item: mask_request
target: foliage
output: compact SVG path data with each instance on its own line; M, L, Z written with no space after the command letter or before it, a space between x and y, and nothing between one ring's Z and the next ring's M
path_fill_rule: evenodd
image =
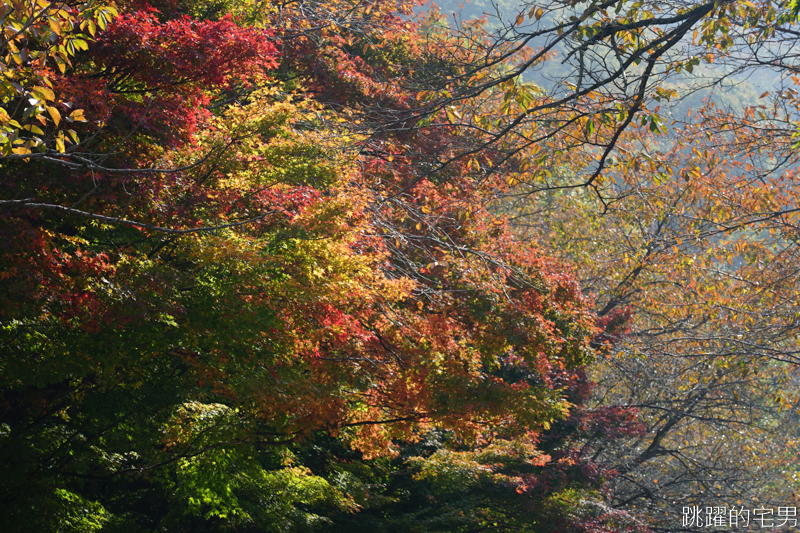
M776 94L766 91L756 103L724 108L711 101L663 131L645 120L616 137L611 164L593 179L593 191L573 191L577 176L595 175L598 167L591 157L547 158L521 175L519 186L496 205L496 213L515 218L518 234L534 239L556 256L577 266L581 286L595 294L600 322L611 323L624 316L625 329L597 339L617 344L592 374L604 403L639 407L647 435L595 448L620 474L610 486L614 506L651 517L658 528L678 528L683 506L751 501L780 506L795 500L796 471L785 466L796 461L796 332L793 314L797 282L792 265L795 251L788 224L796 208L795 157L792 147L796 109L792 77L787 74ZM795 24L787 15L781 24ZM556 155L563 148L553 144Z
M798 14L793 4L709 3L675 6L623 1L529 5L510 23L465 22L451 32L435 12L412 20L413 5L342 0L323 2L171 2L106 4L4 3L3 151L0 157L0 348L0 496L4 528L15 531L359 531L646 531L648 526L669 528L698 492L724 498L787 497L770 486L744 483L755 468L773 472L797 450L767 443L788 425L796 350L795 205L794 171L798 101L787 76L779 94L738 114L709 105L683 124L669 123L658 105L679 97L667 77L699 73L699 64L726 64L725 77L767 57L789 72L792 41L762 45L776 35L791 36ZM525 76L560 56L562 84L533 83ZM665 141L669 130L680 133L673 148ZM747 428L723 439L714 432Z
M3 525L6 530L122 531L183 530L300 531L339 527L361 512L397 501L399 488L375 479L383 467L403 477L417 494L456 495L466 518L427 520L429 530L478 527L503 520L519 528L541 498L550 498L546 513L563 524L584 523L586 516L559 503L557 493L603 500L595 493L611 475L575 448L570 436L602 413L582 410L583 369L593 358L594 316L567 268L531 246L520 246L503 222L485 210L501 180L477 184L460 162L446 179L416 179L429 156L455 148L458 132L377 132L381 109L408 116L417 98L400 84L387 91L387 80L414 76L412 64L442 64L414 33L416 25L403 18L411 6L323 4L280 9L276 6L172 4L151 7L121 3L119 16L95 34L58 74L42 69L55 110L80 109L87 122L76 129L69 149L56 134L0 159L4 247L0 260L2 341L0 401ZM488 472L480 487L492 487L491 499L462 494L451 459ZM523 514L505 519L490 510L496 501ZM419 444L434 434L448 435L440 445L425 448ZM399 509L386 524L406 522L413 511ZM613 413L635 432L634 413ZM322 460L319 440L336 453Z
M514 221L515 232L576 267L582 289L595 295L600 324L617 327L596 338L595 347L615 343L591 375L599 381L598 402L641 409L646 435L605 444L587 443L620 474L610 485L612 505L652 519L655 528L679 529L682 506L758 501L781 506L795 501L796 457L796 392L795 250L793 217L796 209L796 3L738 2L676 4L629 2L528 4L482 31L479 25L464 25L458 32L484 66L507 60L509 67L475 68L420 89L427 114L420 114L431 128L455 125L473 134L475 143L460 155L466 158L492 150L507 163L514 189L502 192L492 211ZM769 82L752 97L721 106L732 93L719 95L724 83L738 83L751 72ZM483 177L497 173L497 164L472 166ZM712 86L716 95L701 92Z
M63 74L72 64L73 58L82 50L88 50L88 42L119 13L114 6L91 1L72 5L45 1L17 2L4 0L0 7L0 19L4 32L0 45L0 53L3 57L0 67L0 153L6 156L10 154L29 154L33 150L45 150L47 143L54 143L59 152L64 152L65 142L79 142L74 129L60 130L62 111L66 111L65 122L85 121L82 110L65 104L62 96L53 91L54 67Z

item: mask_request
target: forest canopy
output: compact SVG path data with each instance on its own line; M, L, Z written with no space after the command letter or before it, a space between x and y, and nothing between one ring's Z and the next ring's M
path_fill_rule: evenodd
M449 17L456 6L361 0L279 2L238 0L0 1L0 379L0 525L4 531L113 532L197 531L630 532L702 530L707 522L685 509L759 506L785 510L775 528L789 527L797 491L798 237L798 3L731 1L666 3L625 0L500 4L483 18ZM747 90L724 92L750 76Z

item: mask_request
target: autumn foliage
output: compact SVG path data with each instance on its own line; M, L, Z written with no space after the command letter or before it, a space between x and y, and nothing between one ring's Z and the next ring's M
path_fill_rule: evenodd
M553 59L549 54L498 38L484 20L464 24L453 32L436 12L415 16L416 5L388 2L235 2L0 3L5 28L0 93L0 498L4 512L0 522L8 531L429 531L644 532L652 522L619 499L633 469L652 458L633 453L661 426L636 390L609 384L614 362L622 361L648 331L656 331L658 305L670 307L666 318L682 325L706 313L694 332L722 316L732 331L750 326L738 315L755 311L763 300L709 273L691 293L642 287L725 260L721 253L687 263L689 250L717 247L720 230L711 220L772 231L755 214L796 203L794 193L757 189L732 147L697 148L704 128L715 127L747 149L756 143L754 108L744 128L727 129L709 106L700 124L686 124L682 144L659 160L636 151L656 145L666 123L638 94L627 97L573 87L575 96L560 100L517 74ZM623 228L632 247L632 228L651 227L636 215L663 208L665 242L623 257L613 229ZM767 282L786 303L795 296L776 257L770 274L742 265L738 275ZM593 19L612 4L594 8L566 34L594 45L606 38ZM646 56L632 39L616 49L650 65L668 44L657 40ZM697 386L731 385L743 367L718 364L716 378L697 378ZM750 186L752 194L712 202L715 183ZM675 327L659 337L690 352L713 341L672 337ZM585 192L595 194L619 228L604 227ZM791 239L794 210L769 217L785 223L773 233ZM739 242L740 256L776 253L766 244ZM534 7L521 18L544 24L550 13ZM682 200L695 211L681 219L671 209ZM786 377L785 369L758 363L771 378ZM616 24L640 24L632 7ZM707 5L686 19L704 25ZM788 312L774 316L770 332L786 323ZM734 382L744 397L758 388ZM689 439L696 426L684 425L680 437ZM710 47L716 32L703 26Z
M565 520L571 514L550 498L562 491L599 488L612 473L593 463L571 444L619 419L621 431L637 431L634 413L583 408L595 320L569 269L531 246L519 246L504 220L489 215L488 204L504 177L476 184L459 161L444 180L417 176L428 157L457 149L456 131L374 133L379 108L410 118L417 96L397 82L436 58L422 46L408 7L354 4L346 14L338 4L304 7L234 4L212 14L199 5L144 5L118 4L119 14L100 26L96 6L59 11L51 4L12 7L10 12L48 22L50 41L37 41L29 27L4 45L11 55L23 45L32 50L12 67L19 87L4 94L7 157L2 163L2 393L3 521L15 531L55 528L78 531L218 528L282 530L346 524L362 511L366 524L404 488L374 481L380 469L407 470L414 493L427 486L439 496L425 503L429 516L448 502L463 510L449 517L456 528L493 520L522 524L539 512ZM417 497L391 520L411 521ZM41 103L20 112L25 94L40 94ZM452 473L454 463L476 473L474 478ZM498 505L517 513L505 518L490 509ZM484 499L470 496L491 487Z

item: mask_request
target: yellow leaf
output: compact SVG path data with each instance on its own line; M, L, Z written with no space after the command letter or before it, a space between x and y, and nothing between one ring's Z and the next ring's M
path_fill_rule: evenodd
M87 120L84 116L84 110L80 109L77 109L70 114L69 117L72 121L77 121L86 122Z
M59 112L56 108L51 106L47 106L47 110L49 114L53 120L56 126L58 126L60 122L61 118L61 116Z
M47 87L37 86L33 86L33 92L37 92L43 96L47 100L51 101L55 99L55 95L53 91Z
M51 18L48 20L51 31L59 36L62 35L62 28L60 24L56 19Z

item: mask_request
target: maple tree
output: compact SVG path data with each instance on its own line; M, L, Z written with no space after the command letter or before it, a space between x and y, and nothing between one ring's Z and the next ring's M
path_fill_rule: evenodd
M504 224L485 210L498 183L475 184L461 164L446 183L416 178L427 158L453 144L459 132L363 134L385 105L410 116L417 97L400 86L387 91L386 80L411 75L410 65L440 62L412 39L415 26L389 5L354 4L344 20L336 3L300 9L272 6L139 5L118 3L119 15L104 28L85 25L94 36L53 70L51 52L73 38L53 25L36 58L24 59L14 75L52 88L43 103L21 121L8 111L10 153L2 155L2 304L2 399L0 405L3 525L13 530L72 530L309 529L365 508L371 473L390 460L397 470L411 468L416 491L457 485L464 476L450 468L455 461L498 495L483 501L463 500L471 515L458 528L506 520L504 527L518 527L548 499L536 529L574 526L590 530L631 519L623 515L576 511L560 503L559 495L602 502L595 492L611 475L571 446L571 435L614 423L638 432L634 412L581 409L585 365L593 359L594 317L567 268L531 246L520 246ZM325 437L356 454L367 474L347 476L339 458L310 468L314 440ZM80 117L69 147L59 131L26 129L24 121L68 116ZM401 454L437 431L448 436L444 444L417 454ZM490 510L496 501L526 514L504 518ZM14 102L29 95L15 86ZM361 149L343 151L342 140Z

